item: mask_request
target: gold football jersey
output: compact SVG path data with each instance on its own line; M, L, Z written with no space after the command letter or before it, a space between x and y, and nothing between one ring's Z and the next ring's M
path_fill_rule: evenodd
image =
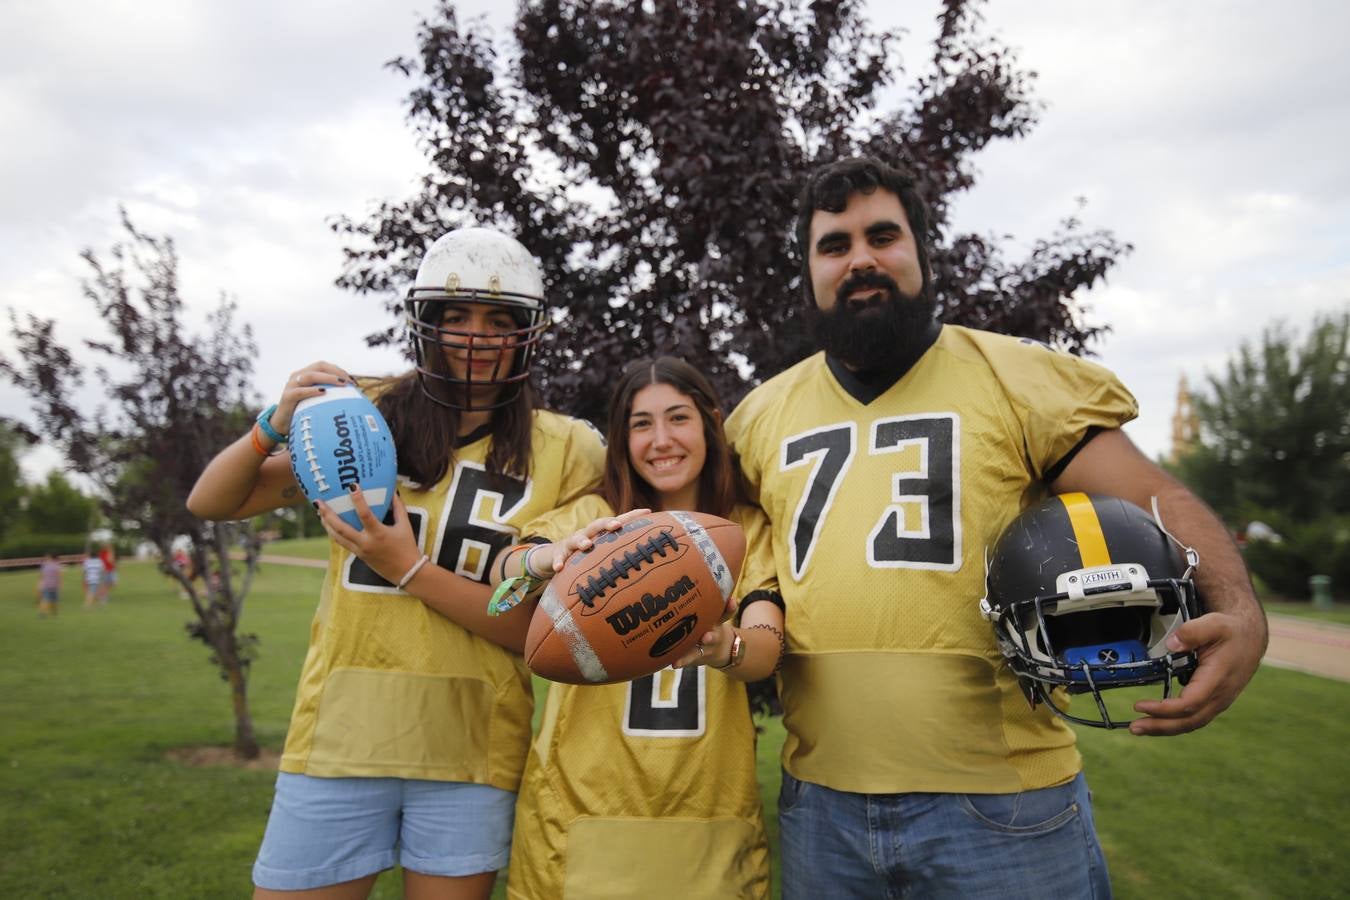
M334 543L301 677L280 770L323 777L382 776L481 783L516 791L529 744L532 701L529 673L520 656L471 633L385 581L360 560ZM488 563L498 550L518 540L519 526L596 488L602 471L604 450L600 435L586 423L546 411L535 412L532 439L532 467L528 478L489 478L484 464L491 440L490 435L458 449L445 478L425 492L401 482L399 489L420 547L439 565L474 580L485 581Z
M985 554L1009 522L1034 498L1091 428L1116 428L1136 415L1136 401L1107 369L1035 342L946 325L935 343L897 382L877 393L818 353L752 391L728 420L727 430L751 489L771 522L772 581L742 587L777 587L786 602L788 653L779 677L787 727L783 764L798 779L856 792L1012 792L1062 783L1081 768L1072 732L1043 708L1032 711L996 647L993 630L977 609L984 592Z
M744 685L702 666L677 670L669 669L626 683L592 686L551 683L539 730L529 756L518 801L507 894L519 900L627 900L631 898L764 898L769 893L769 859L755 769L755 736ZM613 510L594 494L527 527L525 533L560 539Z

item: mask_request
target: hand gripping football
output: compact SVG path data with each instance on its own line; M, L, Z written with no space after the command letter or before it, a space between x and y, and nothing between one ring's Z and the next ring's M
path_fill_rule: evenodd
M542 594L527 635L524 655L528 666L539 675L558 682L578 684L614 683L650 674L670 664L690 648L708 628L719 622L741 566L745 550L744 534L738 525L711 515L678 511L650 513L626 523L621 530L598 535L590 552L572 555Z
M376 407L354 387L329 386L325 394L303 400L297 405L291 421L288 442L293 472L306 497L312 501L322 500L353 528L362 529L349 492L350 485L359 485L366 501L377 518L383 519L394 497L397 467L395 448L388 425Z

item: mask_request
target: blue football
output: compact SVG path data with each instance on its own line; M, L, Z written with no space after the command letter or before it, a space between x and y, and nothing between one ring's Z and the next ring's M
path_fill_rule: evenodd
M295 477L308 499L323 501L346 522L358 530L362 528L350 494L350 487L358 484L375 517L382 520L391 505L395 492L397 465L394 443L388 425L374 404L355 388L329 386L326 394L300 401L292 418L288 439L291 463Z

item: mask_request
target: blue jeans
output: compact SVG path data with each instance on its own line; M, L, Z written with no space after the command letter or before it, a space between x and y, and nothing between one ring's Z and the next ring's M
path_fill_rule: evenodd
M301 890L329 886L389 869L398 861L405 869L431 876L461 876L493 871L506 866L510 847L516 794L489 785L381 777L326 778L280 772L264 837L252 872L256 886L276 890Z
M965 900L1108 898L1112 895L1104 858L1095 833L1088 789L1083 774L1060 786L1014 794L862 794L843 792L795 779L784 770L779 803L783 891L783 900L822 900L826 898L958 898Z

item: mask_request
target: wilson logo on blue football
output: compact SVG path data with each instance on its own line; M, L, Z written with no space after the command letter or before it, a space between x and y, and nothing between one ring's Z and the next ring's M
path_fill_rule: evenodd
M292 418L288 441L293 472L307 499L323 501L346 522L358 530L362 528L350 494L350 487L358 484L375 517L382 520L393 500L397 468L395 447L387 424L377 408L356 387L329 387L324 395L299 402Z

